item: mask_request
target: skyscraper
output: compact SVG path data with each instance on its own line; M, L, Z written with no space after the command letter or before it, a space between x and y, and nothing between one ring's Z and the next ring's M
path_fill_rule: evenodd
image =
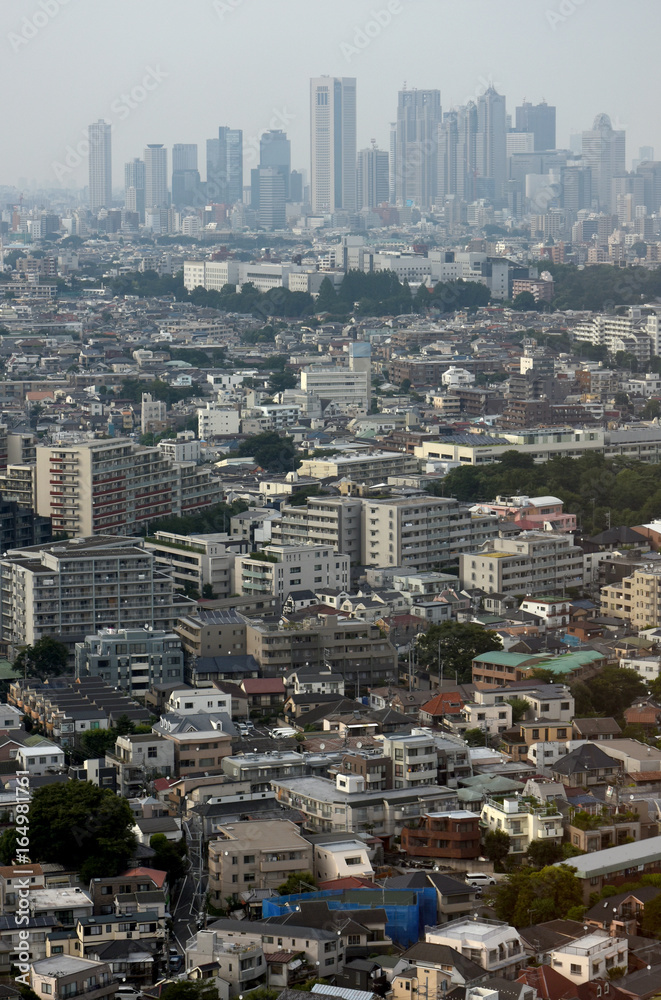
M504 96L498 94L491 85L477 100L476 170L477 168L476 189L477 196L490 198L497 202L503 202L507 175L506 139L507 129L506 101Z
M174 144L172 150L172 203L176 206L193 206L200 203L200 178L198 168L198 150L196 144Z
M460 200L469 203L475 200L477 114L476 105L472 102L455 109L444 115L438 131L438 181L437 185L438 197L455 196Z
M125 164L124 172L125 178L125 208L129 211L138 213L141 222L145 222L145 164L143 160L137 158Z
M556 108L549 105L544 101L537 105L524 101L521 106L516 107L515 127L517 132L528 132L534 134L534 151L556 149Z
M243 130L220 126L218 132L218 138L207 140L207 168L206 197L208 202L229 205L242 201L243 193Z
M268 230L283 229L285 225L286 215L285 181L282 173L274 166L258 168L258 176L259 200L257 217L260 226Z
M397 204L429 208L437 196L438 172L438 130L442 120L440 90L404 90L399 92L398 99L395 145L395 197Z
M89 150L89 198L91 211L96 211L101 208L110 208L112 204L111 130L111 124L101 119L88 126Z
M358 151L357 158L356 204L357 210L373 208L389 200L389 153L374 146Z
M310 105L311 123L310 127L311 149L311 203L313 212L331 213L339 209L356 211L356 79L345 77L339 78L326 76L311 79Z
M145 209L167 207L168 199L167 170L167 149L161 144L148 144L144 151L145 177Z
M582 133L582 158L592 170L592 198L602 212L612 212L616 208L613 199L612 180L614 176L623 174L625 170L625 132L621 130L613 130L610 117L603 113L596 116L592 129Z
M291 144L285 132L281 130L269 130L262 134L260 141L260 157L259 168L273 167L280 173L284 181L285 197L288 201L290 197L291 149Z

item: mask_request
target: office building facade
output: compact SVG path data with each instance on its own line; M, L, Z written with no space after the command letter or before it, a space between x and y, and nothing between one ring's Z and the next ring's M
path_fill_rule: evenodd
M340 209L354 211L356 207L356 78L319 77L311 80L310 106L311 168L311 193L312 211L318 213L332 213Z
M89 193L90 208L93 213L102 208L108 209L112 207L112 158L111 127L110 123L100 119L88 126L89 152L88 166L89 170Z

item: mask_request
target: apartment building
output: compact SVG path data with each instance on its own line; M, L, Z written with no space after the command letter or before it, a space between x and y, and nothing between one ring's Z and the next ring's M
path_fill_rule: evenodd
M181 616L174 630L180 638L185 651L196 657L208 657L237 655L242 657L246 652L246 619L233 609L208 610L201 607L197 613Z
M297 545L312 544L329 546L336 552L341 552L348 556L351 565L359 565L362 559L361 542L362 501L357 497L309 497L305 506L293 506L285 504L281 506L281 518L273 522L273 540L283 545Z
M404 826L401 835L401 848L408 856L437 859L474 859L479 857L481 851L480 816L465 809L445 812L429 813L423 816L417 826Z
M569 943L553 950L549 954L552 967L563 976L577 984L585 984L595 979L608 979L610 970L617 968L628 970L628 939L611 936L605 931L595 930Z
M71 536L93 535L105 532L129 535L152 520L172 514L185 514L220 501L222 497L221 485L212 478L209 468L190 463L174 464L157 448L145 448L128 439L116 438L107 440L88 440L73 444L44 445L36 448L36 513L52 518L54 531L66 532Z
M193 606L193 602L174 594L172 579L155 568L153 554L145 549L139 540L109 535L100 535L90 538L78 537L38 546L9 551L0 562L0 639L14 648L33 643L43 635L55 635L64 642L83 641L85 636L95 634L99 628L142 629L146 625L168 632L180 615Z
M578 546L572 544L571 536L546 532L523 532L514 538L504 538L488 542L478 551L462 553L459 557L461 587L469 589L479 588L488 593L535 595L547 595L556 592L562 593L566 587L582 586L583 580L583 550Z
M584 428L528 428L518 431L504 432L495 437L484 434L470 434L460 439L450 438L422 442L414 449L417 458L429 463L449 461L463 465L481 465L499 461L503 453L514 448L523 454L531 454L537 464L555 457L578 457L587 452L594 452L610 458L620 454L647 462L659 462L661 455L661 427L628 426L618 430L604 430Z
M173 632L149 629L120 629L108 628L85 637L84 641L75 644L75 678L97 676L114 687L124 690L131 696L146 694L154 684L172 684L183 683L184 673L184 654L179 637Z
M169 777L175 775L175 749L173 743L154 733L148 734L130 734L118 737L113 752L107 751L105 757L105 765L115 771L117 793L127 798L135 797L144 793L153 778L161 776Z
M342 676L346 685L361 686L396 677L397 663L397 651L388 639L383 636L378 626L334 616L327 621L323 618L311 618L302 623L291 624L287 627L262 621L255 621L246 623L246 650L269 675L290 672L292 668L311 667L324 667Z
M332 456L304 459L298 469L299 475L312 477L316 479L344 479L369 486L387 482L389 476L401 476L418 471L418 463L414 457L400 452L375 451L343 452Z
M471 540L471 514L455 500L422 496L417 497L364 501L362 515L362 564L376 566L411 566L411 572L426 572L438 569L466 549Z
M655 628L661 625L661 567L649 563L635 569L633 573L620 581L603 587L600 593L601 614L625 620L635 629Z
M204 587L211 587L216 598L228 598L234 591L234 565L236 554L248 552L246 543L231 540L229 536L219 533L182 535L158 530L155 535L146 539L145 546L147 550L154 552L156 566L169 574L180 589L192 589L202 596Z
M312 871L313 861L313 849L311 843L303 838L293 822L282 820L239 822L219 827L217 838L209 843L208 849L210 897L215 906L231 895L251 889L276 889L293 873Z
M524 855L533 842L540 841L560 845L563 836L562 815L554 804L539 802L530 797L514 796L505 797L490 797L483 806L480 821L481 825L485 831L500 830L508 834L510 838L509 853L513 855Z
M226 713L216 711L196 714L179 715L175 713L164 714L158 723L153 726L153 732L173 748L174 774L179 777L202 773L221 773L223 758L231 754L231 720Z
M53 1000L67 1000L84 996L86 1000L105 1000L115 996L117 988L117 982L111 974L111 967L105 962L99 962L64 954L57 954L31 963L29 977L31 990L39 997L47 996Z
M211 438L238 434L240 429L240 413L237 407L210 401L197 410L198 428L198 436L201 441L207 441Z
M330 404L354 415L368 414L371 384L369 371L353 371L348 368L315 365L301 370L301 391L319 400L323 411Z
M184 687L171 690L166 707L166 713L171 713L179 715L195 715L207 713L225 713L231 717L232 713L232 694L221 691L215 687L199 689Z
M457 808L457 791L435 785L423 785L413 788L367 790L364 777L357 774L338 773L335 780L313 776L285 779L273 779L271 784L280 805L300 811L303 815L306 828L319 833L344 833L348 830L358 833L369 833L388 840L399 835L403 826L417 821L427 812L445 811Z
M517 930L504 922L484 918L474 919L461 918L432 928L426 928L425 939L427 943L445 945L455 949L462 955L469 958L493 975L512 980L527 963L522 940Z
M392 771L394 788L414 788L425 785L435 784L437 780L437 768L438 764L436 748L431 734L423 735L394 734L383 738L383 754L393 760Z
M259 552L235 558L235 587L241 594L271 594L283 601L293 590L316 590L324 586L347 591L350 580L350 561L348 556L334 552L331 547L320 545L268 545Z

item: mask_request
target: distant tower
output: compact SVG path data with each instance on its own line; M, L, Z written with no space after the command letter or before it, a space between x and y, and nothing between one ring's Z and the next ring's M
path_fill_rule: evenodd
M242 201L243 195L243 130L220 126L218 132L218 138L207 140L207 170L206 193L207 201L211 203L231 205Z
M378 205L388 202L389 198L389 153L373 146L359 151L357 157L356 206L358 210L373 208Z
M111 124L101 119L88 126L89 150L89 194L90 208L93 212L103 208L108 209L112 207L112 176L111 153Z
M356 211L356 78L323 76L310 80L311 195L312 212L331 213L339 209Z
M395 195L397 204L429 208L433 203L437 194L438 171L437 165L438 131L442 118L440 90L403 90L398 92L398 100L395 145Z
M167 207L168 201L167 168L167 149L161 144L149 144L144 151L145 175L145 205L147 209Z
M596 116L592 129L582 133L582 157L592 172L592 197L602 212L612 212L615 208L612 186L613 177L625 173L625 132L621 130L613 130L609 116L603 113Z
M125 208L129 211L138 213L141 222L145 222L145 164L143 160L137 158L125 164Z
M370 341L357 341L349 343L349 370L355 372L364 372L367 376L367 406L369 410L371 399L371 345Z
M176 206L192 206L200 203L200 178L198 168L198 148L196 144L174 144L172 150L172 203Z
M517 132L526 132L534 134L534 151L556 149L556 108L549 105L544 101L537 105L524 101L521 106L516 107L515 123Z
M477 100L476 164L478 176L478 196L490 197L496 201L502 201L504 197L507 172L506 138L507 132L506 99L491 86Z

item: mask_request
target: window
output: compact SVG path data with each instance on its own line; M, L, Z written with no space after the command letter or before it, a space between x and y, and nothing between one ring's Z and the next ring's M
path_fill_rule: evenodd
M255 855L245 855L243 860L245 864L254 864L255 862Z
M155 746L150 746L148 749L148 755L147 753L148 758L156 758L157 756L157 747Z
M576 975L580 975L581 973L581 966L577 964L572 963L570 966L570 970L571 974Z
M51 984L46 983L42 983L41 986L41 992L45 994L52 994L52 988Z

